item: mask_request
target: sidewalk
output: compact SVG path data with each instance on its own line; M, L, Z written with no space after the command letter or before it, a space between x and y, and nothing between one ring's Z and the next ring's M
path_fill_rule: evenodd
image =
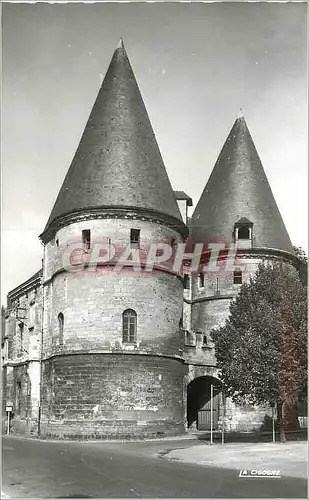
M281 476L307 478L307 442L303 441L301 442L273 443L233 443L208 445L197 445L184 449L177 449L171 450L161 456L166 459L205 466L212 466L233 469L272 469L280 470Z

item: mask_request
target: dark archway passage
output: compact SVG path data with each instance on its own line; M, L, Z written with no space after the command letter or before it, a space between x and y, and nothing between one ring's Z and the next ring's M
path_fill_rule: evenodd
M213 428L215 429L218 421L222 388L222 383L217 379L210 376L202 376L196 378L189 383L187 387L187 411L188 429L196 421L197 428L201 430L206 430L210 429L210 421L211 417L210 413L211 407L211 385L213 385Z

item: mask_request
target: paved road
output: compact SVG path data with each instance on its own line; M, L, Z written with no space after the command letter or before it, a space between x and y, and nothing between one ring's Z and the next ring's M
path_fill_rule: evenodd
M3 492L13 498L159 498L183 497L190 498L306 498L306 480L285 477L268 479L240 479L236 470L190 465L169 461L163 458L158 458L157 454L171 448L184 448L198 443L190 440L157 442L119 443L96 442L92 443L44 441L31 440L9 437L3 437Z

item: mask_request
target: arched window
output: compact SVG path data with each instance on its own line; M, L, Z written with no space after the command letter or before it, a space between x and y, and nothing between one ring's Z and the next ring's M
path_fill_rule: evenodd
M63 338L64 320L64 316L62 312L61 311L58 315L58 319L59 335L59 345L63 345Z
M234 240L236 243L237 241L240 248L251 248L253 243L253 222L251 221L246 217L243 217L237 221L234 226Z
M239 227L238 232L238 239L249 239L250 237L250 231L249 227L245 226L241 226L243 227Z
M123 312L123 326L122 341L125 343L134 343L136 342L137 320L137 315L135 311L131 309L128 309Z

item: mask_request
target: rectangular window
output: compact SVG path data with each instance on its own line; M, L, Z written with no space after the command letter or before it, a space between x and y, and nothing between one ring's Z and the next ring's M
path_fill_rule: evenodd
M86 230L82 230L82 238L83 244L86 250L89 250L91 245L91 233L89 229L84 229Z
M193 332L185 331L185 345L190 346L196 346L196 341L195 336Z
M242 271L234 271L234 284L242 284Z
M200 288L204 288L205 281L204 280L204 274L199 274L199 286Z
M131 229L130 234L130 241L132 246L137 247L138 247L140 240L140 229Z

